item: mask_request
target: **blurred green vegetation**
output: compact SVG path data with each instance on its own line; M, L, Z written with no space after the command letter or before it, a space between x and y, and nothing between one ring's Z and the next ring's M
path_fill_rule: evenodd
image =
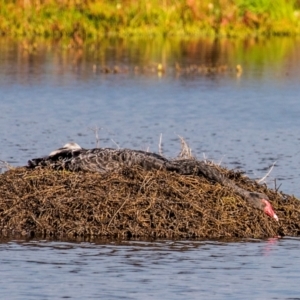
M64 37L72 37L78 44L88 38L96 39L105 36L134 36L139 35L160 36L218 36L237 37L269 35L296 35L300 33L300 24L299 1L293 0L142 0L138 1L130 0L18 0L12 1L0 0L0 31L2 35L18 37L33 37L37 36L57 38Z

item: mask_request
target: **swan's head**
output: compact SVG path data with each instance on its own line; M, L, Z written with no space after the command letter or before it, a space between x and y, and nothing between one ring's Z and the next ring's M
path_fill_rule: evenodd
M279 221L279 220L278 216L275 213L272 206L271 205L269 201L265 199L261 199L261 200L263 204L263 210L265 214L266 214L272 218L273 218L277 221Z
M249 202L253 204L252 205L262 210L266 214L277 221L279 221L279 219L277 215L275 213L272 206L269 201L269 199L266 194L254 192L250 192L249 195Z
M67 150L74 151L81 150L82 148L82 147L78 145L79 144L72 142L70 142L66 144L62 147L53 151L49 154L49 156L53 156L60 153L65 151Z

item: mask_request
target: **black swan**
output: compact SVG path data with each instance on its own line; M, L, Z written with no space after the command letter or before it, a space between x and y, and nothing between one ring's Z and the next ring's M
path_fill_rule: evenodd
M66 169L72 171L77 171L82 170L103 173L109 171L116 170L124 166L130 167L136 165L140 166L147 170L155 169L159 169L176 172L183 175L199 175L233 189L238 194L244 198L250 205L264 211L264 213L278 221L278 217L275 213L270 203L268 198L265 194L256 192L251 192L239 187L231 180L227 178L215 168L202 161L191 159L169 160L160 155L153 153L139 150L121 149L103 148L85 149L74 143L68 143L63 147L53 151L48 156L40 158L36 158L28 161L28 168L33 168L37 167L50 166L55 169Z

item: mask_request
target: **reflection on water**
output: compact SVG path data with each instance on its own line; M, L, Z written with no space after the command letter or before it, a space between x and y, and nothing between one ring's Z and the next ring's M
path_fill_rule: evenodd
M189 143L195 155L211 159L231 168L242 168L252 177L259 178L264 176L271 165L277 162L267 182L272 187L280 185L284 192L300 195L298 184L300 166L299 145L300 137L299 74L300 42L294 39L249 40L245 41L229 40L206 40L152 39L147 40L131 39L105 39L93 44L88 43L81 48L75 48L61 42L50 42L28 41L18 42L0 38L0 108L1 148L0 158L14 165L24 165L29 158L44 155L70 141L75 141L85 147L94 147L96 143L94 129L99 127L100 147L129 147L157 152L160 134L162 134L164 155L173 157L179 153L179 140L177 135L183 136ZM242 74L237 74L236 67L239 63L242 67ZM113 72L116 66L120 72Z
M293 39L287 38L259 40L255 39L239 40L229 40L193 39L189 40L175 39L104 39L96 43L86 43L83 47L75 48L70 44L52 41L38 42L34 40L12 41L2 38L0 42L1 83L14 84L32 84L45 83L46 79L62 84L70 79L77 80L79 75L82 81L93 79L95 73L105 73L105 70L115 70L132 71L138 75L140 71L146 70L145 74L154 73L158 75L168 75L168 72L160 74L157 70L157 65L161 64L164 70L174 71L177 75L181 75L180 68L188 69L192 66L206 66L212 68L220 66L235 70L237 64L241 64L246 71L244 76L257 79L264 78L268 76L277 81L287 80L287 76L292 76L299 73L297 66L300 54L300 43Z
M299 239L286 239L280 240L273 239L265 241L256 241L228 243L224 242L183 242L164 241L150 242L71 243L64 242L26 241L16 241L0 244L1 282L0 295L2 299L56 299L61 298L84 299L96 298L113 299L245 299L278 299L298 297L300 293L298 264L294 263L299 261Z

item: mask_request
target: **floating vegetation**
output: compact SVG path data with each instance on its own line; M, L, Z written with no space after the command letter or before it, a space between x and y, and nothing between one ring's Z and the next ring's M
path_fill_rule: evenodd
M116 171L103 174L87 172L58 171L47 168L30 170L25 168L12 169L0 175L0 231L2 236L21 235L25 236L66 237L148 238L166 238L170 239L189 238L262 238L287 235L292 236L300 236L300 203L298 199L278 192L259 184L240 173L219 168L224 174L239 186L247 190L265 193L269 198L279 218L279 223L267 216L261 211L250 206L230 188L210 181L200 176L188 176L160 170L147 171L138 167L126 168Z

